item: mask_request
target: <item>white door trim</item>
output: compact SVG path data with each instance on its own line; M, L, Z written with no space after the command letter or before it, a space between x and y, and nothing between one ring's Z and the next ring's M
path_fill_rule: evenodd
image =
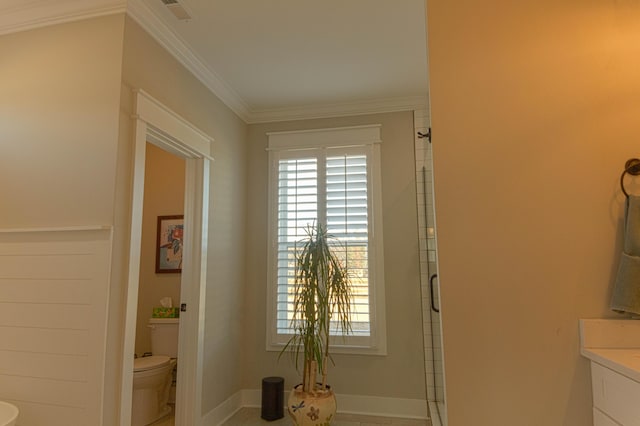
M181 282L181 303L186 303L188 309L180 315L178 357L180 361L178 370L176 400L176 425L197 426L201 421L203 353L204 341L204 308L206 287L210 164L212 159L210 152L212 139L143 91L139 90L136 94L134 124L135 130L131 216L130 253L128 275L122 367L120 424L127 425L131 423L133 368L137 313L144 185L146 143L149 142L186 160L185 195L185 246Z

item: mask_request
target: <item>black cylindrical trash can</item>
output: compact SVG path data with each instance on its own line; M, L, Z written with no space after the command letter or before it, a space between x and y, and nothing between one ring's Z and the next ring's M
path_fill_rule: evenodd
M270 421L279 419L284 416L284 379L281 377L267 377L262 379L262 395L261 418Z

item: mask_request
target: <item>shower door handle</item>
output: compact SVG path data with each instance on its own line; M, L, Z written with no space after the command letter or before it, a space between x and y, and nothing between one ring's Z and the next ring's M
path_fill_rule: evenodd
M436 274L434 274L430 277L429 282L430 292L431 308L434 312L438 313L441 311L435 306L434 293L434 280L439 276Z

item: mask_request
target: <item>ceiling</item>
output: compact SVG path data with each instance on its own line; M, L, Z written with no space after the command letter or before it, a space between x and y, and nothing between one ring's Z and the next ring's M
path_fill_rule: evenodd
M14 28L6 22L9 18L33 16L31 26L36 26L125 10L246 122L258 122L399 110L426 106L427 80L425 0L91 0L4 0L0 10L6 18L0 18L0 34ZM165 2L177 2L192 18L185 21L178 20L166 6Z
M179 21L161 0L139 0L162 24L187 46L212 74L226 86L230 96L236 95L239 112L251 121L263 121L269 114L279 116L302 114L305 110L317 114L346 108L347 112L375 107L394 109L399 105L426 99L427 81L426 38L424 0L176 0L193 17L186 21Z

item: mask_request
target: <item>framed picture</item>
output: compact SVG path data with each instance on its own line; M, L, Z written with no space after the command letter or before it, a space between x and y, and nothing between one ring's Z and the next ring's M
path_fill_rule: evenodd
M184 224L184 219L183 215L173 215L171 216L159 216L157 223L156 271L156 273L181 273L182 265L183 246Z

